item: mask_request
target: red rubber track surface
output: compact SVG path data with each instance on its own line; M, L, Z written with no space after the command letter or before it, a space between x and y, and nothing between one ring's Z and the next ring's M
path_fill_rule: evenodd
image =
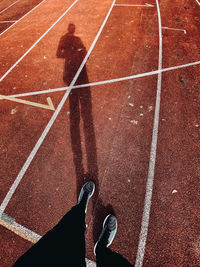
M152 75L147 77L73 90L22 179L4 212L20 224L42 236L57 223L60 219L76 202L80 189L84 182L83 173L94 178L96 185L96 191L90 202L86 219L88 226L86 233L87 253L86 257L95 261L93 247L101 230L103 219L113 209L118 219L118 231L110 249L120 253L134 264L136 259L144 207L144 202L150 157L158 75ZM143 266L200 266L200 253L199 244L200 240L199 195L200 156L199 149L200 125L199 84L200 66L197 65L162 73L162 89L155 173L149 226ZM155 0L148 0L153 7L124 7L114 6L107 22L86 64L88 83L113 79L158 70L159 40L158 15ZM69 11L4 78L0 83L0 95L9 95L65 87L63 76L64 61L56 56L60 39L67 31L70 22L76 25L75 35L79 37L88 51L113 1L79 0ZM6 100L0 100L1 125L0 154L1 171L0 188L0 204L6 195L53 114L53 111ZM162 59L164 68L200 61L199 35L200 23L200 8L196 1L167 1L159 1L163 27L187 30L185 35L183 31L162 29L163 44ZM54 0L47 0L0 36L0 76L1 78L71 5L74 1ZM1 238L0 261L2 267L12 266L16 259L30 247L31 243L1 226ZM22 0L0 15L0 20L17 20L41 1ZM20 97L28 101L46 104L46 98L50 96L56 109L66 91ZM82 102L77 102L77 95L83 91L86 96ZM0 1L0 10L14 2ZM134 4L129 0L117 0L118 4ZM145 5L146 1L138 0L137 5Z
M2 33L14 23L12 22L8 22L11 21L15 21L19 20L34 8L42 2L41 0L30 0L32 1L25 0L15 1L11 0L7 1L8 0L2 0L0 3L0 22L3 21L9 21L6 23L0 23L0 33Z

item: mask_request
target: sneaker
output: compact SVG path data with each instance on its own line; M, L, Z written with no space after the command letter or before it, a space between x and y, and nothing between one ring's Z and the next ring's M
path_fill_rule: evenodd
M106 247L110 246L114 238L117 231L117 219L113 214L109 214L105 219L103 224L103 228L98 240L95 245L94 248L94 253L96 256L96 250L97 246L101 245L102 246L106 246Z
M84 209L85 209L85 213L86 213L89 200L92 196L94 192L95 188L95 185L93 181L88 181L90 182L85 183L82 188L79 195L78 202L79 205L83 205Z

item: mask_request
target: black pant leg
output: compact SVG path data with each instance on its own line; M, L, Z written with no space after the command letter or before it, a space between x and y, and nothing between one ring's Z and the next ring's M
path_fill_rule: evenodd
M118 267L133 267L133 265L128 262L123 256L117 253L112 251L108 248L104 246L104 247L100 248L102 247L96 249L96 255L97 267L109 267L113 266Z
M46 267L44 266L53 267L71 266L76 267L86 267L85 258L85 228L86 230L85 221L85 212L83 208L78 205L76 205L66 214L54 228L49 231L31 248L23 255L19 258L17 262L12 267Z

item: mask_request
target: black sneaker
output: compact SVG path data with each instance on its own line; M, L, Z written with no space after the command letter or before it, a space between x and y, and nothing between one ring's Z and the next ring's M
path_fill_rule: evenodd
M94 253L96 256L96 250L97 246L101 245L102 246L106 246L106 247L110 246L114 238L117 231L117 219L113 214L109 214L105 219L103 224L103 228L98 240L95 245L94 248Z
M83 206L85 210L85 214L86 213L89 200L92 196L94 192L95 188L95 185L93 181L88 181L90 182L85 183L82 188L80 192L78 200L78 204Z

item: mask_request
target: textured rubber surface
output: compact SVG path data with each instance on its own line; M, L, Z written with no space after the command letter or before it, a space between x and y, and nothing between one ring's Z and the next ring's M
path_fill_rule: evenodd
M110 248L120 253L132 263L136 260L139 241L150 158L155 111L158 74L141 78L79 89L74 89L66 101L52 127L37 152L5 209L5 213L15 219L17 223L40 235L42 235L57 223L60 218L75 204L86 174L95 180L96 190L89 204L86 219L88 226L86 233L87 258L94 260L93 247L101 231L102 224L106 215L114 211L118 220L118 232ZM155 170L148 233L143 262L143 266L199 266L199 173L199 132L200 126L199 85L200 65L177 69L162 73L161 96ZM75 33L88 51L112 4L112 0L79 0L53 27L42 39L43 34L60 18L73 3L73 0L46 0L26 16L0 36L0 77L6 76L0 83L2 95L8 95L45 90L67 86L63 79L64 60L56 57L56 53L60 39L67 31L68 24L73 23L76 27ZM159 41L158 12L155 0L147 1L152 7L147 7L144 1L140 0L136 4L144 6L133 7L127 6L114 6L99 38L87 61L83 80L89 83L113 79L157 70L160 50ZM0 100L0 113L1 117L0 132L0 162L1 166L0 203L2 202L55 111L7 100ZM196 1L159 1L162 27L162 69L198 61L200 57L199 51L200 7ZM3 241L0 256L1 267L9 267L31 244L21 240L19 246L15 250L14 238L18 243L19 236L1 227ZM29 1L30 6L23 0L0 15L0 21L5 20L18 19L41 1ZM60 92L21 97L24 100L47 105L47 97L51 97L53 105L57 108L65 92ZM12 3L4 0L0 4L0 11ZM133 4L131 0L117 0L117 4ZM35 43L35 47L25 54ZM22 56L22 61L16 64Z

